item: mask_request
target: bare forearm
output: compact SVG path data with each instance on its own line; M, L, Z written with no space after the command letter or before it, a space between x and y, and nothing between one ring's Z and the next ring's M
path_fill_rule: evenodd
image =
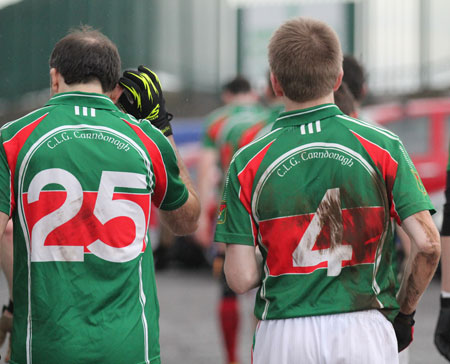
M239 294L241 294L259 286L261 284L262 268L254 247L235 244L231 244L226 246L226 253L224 267L225 274L228 284L233 291Z
M433 253L416 252L412 254L405 269L404 277L397 297L400 307L400 311L406 314L412 313L415 309L421 297L434 275L439 259L438 249L437 247Z
M10 297L12 298L13 271L13 248L12 223L10 219L3 235L0 240L0 253L1 267L4 273L7 280L8 286L10 293Z
M442 236L441 239L441 288L443 291L450 292L450 236Z
M402 225L412 242L410 256L406 265L403 280L399 291L397 297L400 307L400 311L406 314L410 314L415 310L420 298L426 289L434 274L440 258L440 243L439 234L427 210L412 216L405 220Z

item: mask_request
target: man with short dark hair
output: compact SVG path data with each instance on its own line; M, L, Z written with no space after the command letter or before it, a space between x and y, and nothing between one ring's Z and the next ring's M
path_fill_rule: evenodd
M158 309L152 254L148 232L151 202L160 208L162 218L176 234L188 234L195 230L199 212L199 203L183 164L177 158L172 136L167 137L147 120L139 120L122 112L114 104L123 92L118 85L121 67L119 54L115 45L100 32L84 27L70 33L56 44L50 58L51 98L45 106L1 127L0 148L0 230L1 235L10 217L14 221L14 311L11 364L105 363L160 363ZM157 121L168 119L159 79L147 68L147 85L158 91L153 97L151 108Z
M320 20L297 18L286 22L276 30L269 43L269 61L273 88L276 95L283 98L286 109L275 122L271 132L242 148L234 156L227 176L215 234L215 241L226 243L225 272L228 284L238 294L259 286L255 304L255 314L260 320L256 330L253 351L253 364L325 363L344 363L389 364L398 363L398 351L409 345L412 340L413 317L418 301L432 278L440 256L439 235L429 212L433 207L416 171L399 138L388 131L344 115L334 103L333 92L339 88L342 78L342 54L338 37L332 29ZM391 263L393 248L391 216L399 222L411 238L413 247L397 297L395 287L396 278Z

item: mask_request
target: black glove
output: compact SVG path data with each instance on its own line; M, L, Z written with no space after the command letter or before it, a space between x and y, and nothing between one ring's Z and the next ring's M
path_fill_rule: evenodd
M414 326L415 322L414 319L415 311L411 314L407 315L400 312L398 314L394 320L394 324L393 324L398 344L398 352L400 352L408 347L413 340Z
M160 82L158 76L148 68L142 65L138 67L138 71L131 70L125 71L119 81L124 90L118 102L119 106L126 112L132 115L138 119L147 119L156 127L162 131L166 136L173 135L170 121L173 116L166 111L165 104Z
M450 361L450 298L445 298L441 297L440 310L437 325L435 330L434 339L434 343L438 350L446 359Z

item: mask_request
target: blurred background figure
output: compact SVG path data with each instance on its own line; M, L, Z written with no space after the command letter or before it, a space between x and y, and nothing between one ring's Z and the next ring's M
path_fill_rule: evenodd
M334 100L335 104L339 107L342 112L347 115L356 118L357 116L356 104L355 99L349 88L345 82L342 83L338 90L334 92Z
M219 204L219 195L233 151L230 136L231 130L241 125L248 125L257 121L259 116L264 110L263 106L258 102L258 97L247 79L242 76L238 76L224 85L221 97L224 105L207 116L205 121L203 135L203 144L198 166L198 178L197 183L202 209L199 225L195 236L200 244L206 248L211 247L213 229ZM223 339L227 363L238 363L237 350L239 323L239 309L237 296L228 286L223 273L223 246L212 247L213 273L218 279L221 287L221 294L217 309L221 332Z
M365 71L361 63L352 55L346 54L343 59L343 70L344 72L343 81L347 86L349 90L353 96L356 104L356 108L359 109L363 103L367 94L367 87L366 76Z

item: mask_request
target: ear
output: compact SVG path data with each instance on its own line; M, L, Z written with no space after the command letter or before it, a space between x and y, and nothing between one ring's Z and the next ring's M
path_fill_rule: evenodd
M271 71L270 74L270 78L272 86L273 91L276 97L284 96L284 92L279 82L275 76Z
M55 68L51 68L50 71L50 84L51 94L53 95L59 92L61 86L60 81L61 83L61 76L60 74Z
M108 96L110 97L114 104L116 104L118 101L123 91L123 89L118 83L115 88L111 91L107 94L109 94Z
M221 95L221 99L224 104L228 104L232 102L233 100L233 95L228 91L223 91Z
M343 76L343 70L341 69L337 79L336 78L336 82L333 88L333 90L334 92L338 90L341 85Z

